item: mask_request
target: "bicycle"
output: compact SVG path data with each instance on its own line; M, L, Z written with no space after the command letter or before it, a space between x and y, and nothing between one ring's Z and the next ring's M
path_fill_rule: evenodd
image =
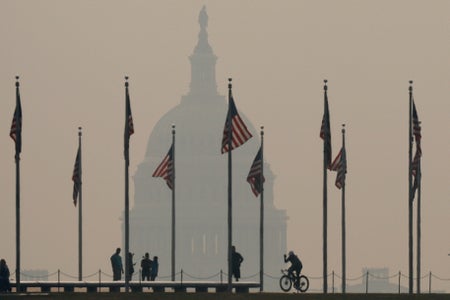
M306 292L308 290L309 286L309 280L305 275L301 275L297 277L292 274L288 274L290 273L285 269L281 270L282 274L283 274L280 279L279 284L280 284L280 288L285 292L287 292L291 290L292 286L298 291L302 292Z

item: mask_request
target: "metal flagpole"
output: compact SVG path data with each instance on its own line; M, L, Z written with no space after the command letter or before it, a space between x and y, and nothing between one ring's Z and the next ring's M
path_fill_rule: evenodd
M418 176L417 181L418 181L418 185L417 189L418 193L417 202L417 267L417 293L420 294L421 292L420 282L421 278L421 175L422 177L421 170L421 161L419 161L416 176Z
M413 141L412 132L412 98L413 86L412 88L413 81L409 81L410 84L409 89L409 130L408 141L409 145L408 160L409 169L408 180L408 195L409 193L408 202L408 210L409 222L408 226L409 230L409 241L408 245L409 251L409 255L408 259L409 263L409 293L412 294L413 292L413 205L412 182L412 139Z
M263 291L264 282L263 278L264 274L264 179L263 181L264 175L264 148L263 150L264 142L264 128L265 127L261 126L261 133L260 131L261 139L261 169L259 181L261 185L260 200L260 291Z
M17 153L15 158L16 164L16 289L17 291L21 291L20 284L20 275L21 269L20 265L21 261L21 257L20 234L20 155L18 154Z
M172 193L172 229L171 262L171 280L175 282L175 126L173 123L172 128L172 154L171 152L172 160Z
M21 291L20 283L20 279L21 265L20 267L21 259L20 234L20 153L17 148L17 140L16 142L15 162L16 164L16 291ZM19 76L16 76L16 84L15 82L16 90L16 103L19 99L20 102L19 83ZM17 133L22 130L22 119L16 121L16 129ZM16 104L16 110L17 108L17 102ZM19 134L21 135L21 131Z
M323 171L323 293L327 294L327 275L328 277L327 270L327 166L328 168L326 157L326 147L325 145L326 143L324 138L324 148ZM327 80L324 80L324 89L325 97L327 97Z
M228 78L229 82L228 86L229 92L229 101L227 118L228 142L228 286L227 288L228 292L232 292L232 259L231 255L232 239L232 127L231 123L232 121L231 117L230 100L232 96L232 78Z
M81 141L82 133L82 129L83 128L79 127L78 137L80 153L80 158L79 156L80 161L79 170L80 184L79 188L78 209L78 220L79 218L78 227L78 258L79 262L78 269L78 280L82 282L82 146Z
M346 178L342 183L341 195L341 199L342 221L341 219L342 225L342 293L346 294L346 224L345 211L346 213L345 204L345 198ZM345 163L346 165L346 161L345 138L345 124L343 124L342 127L342 146L343 150L345 153ZM344 177L347 174L343 174ZM342 157L341 159L341 164L342 162Z
M129 149L127 149L128 152L125 158L125 213L124 211L125 219L125 255L124 253L125 261L125 291L129 293L129 280L128 276L130 267L129 264L128 254L129 252ZM125 77L126 98L128 95L128 87L129 85L128 80L128 76ZM129 119L127 108L125 110L125 118L126 122L129 122L128 117ZM128 133L128 142L129 140L129 132L125 132L126 136ZM128 130L127 126L125 130Z

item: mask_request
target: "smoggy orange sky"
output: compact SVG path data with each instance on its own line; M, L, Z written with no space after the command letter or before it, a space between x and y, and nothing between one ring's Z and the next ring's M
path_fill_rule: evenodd
M149 136L156 122L188 92L190 79L190 64L188 56L192 54L199 32L198 15L203 4L207 8L209 41L217 57L216 75L219 94L226 95L227 77L233 77L233 93L238 109L250 119L255 127L265 126L265 157L275 175L275 205L288 213L288 248L296 251L303 261L305 273L312 277L322 277L322 141L319 137L323 108L323 80L328 79L333 151L335 157L341 145L341 124L345 123L348 166L347 185L347 274L349 278L359 277L363 267L388 267L391 274L408 274L408 80L414 80L414 97L422 127L422 276L431 272L441 278L450 278L450 240L448 236L450 204L450 100L450 1L387 1L296 1L236 1L99 0L95 1L21 1L3 0L0 12L0 34L2 45L0 52L0 150L0 183L2 194L0 214L0 256L6 259L11 270L15 270L15 179L14 146L9 134L15 102L14 76L20 75L23 116L23 150L21 156L21 220L22 268L58 270L77 276L77 210L72 203L72 173L77 147L77 127L83 126L84 275L89 275L101 269L111 274L109 257L121 242L121 217L124 207L123 133L124 119L124 75L130 76L130 91L135 130L130 142L130 198L132 207L134 196L132 177L144 156ZM340 218L340 191L334 187L335 173L329 173L328 270L341 274ZM433 278L433 290L450 290L450 282ZM312 288L321 289L322 280L312 280Z

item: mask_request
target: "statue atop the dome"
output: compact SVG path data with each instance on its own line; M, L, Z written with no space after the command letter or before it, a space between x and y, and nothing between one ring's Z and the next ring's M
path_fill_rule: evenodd
M199 22L201 29L206 29L206 28L208 25L208 16L206 12L206 8L204 4L199 14Z
M194 55L196 53L211 53L212 55L212 49L208 42L208 34L206 29L208 25L208 16L206 10L206 6L203 6L199 14L198 20L200 25L200 30L198 36L199 38L198 43L194 51Z

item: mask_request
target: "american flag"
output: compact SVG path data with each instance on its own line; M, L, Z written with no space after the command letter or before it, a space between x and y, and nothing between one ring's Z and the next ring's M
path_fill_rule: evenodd
M340 152L338 154L330 166L330 170L335 171L337 171L337 174L335 184L337 188L341 189L345 184L346 175L347 171L347 167L346 152L345 148L341 148Z
M416 151L418 151L421 157L422 152L421 147L421 127L417 112L416 107L414 101L413 102L413 115L412 119L413 125L413 134L415 138L416 144Z
M256 197L262 192L263 188L263 183L266 181L262 172L262 149L260 148L253 162L248 175L247 177L247 181L250 185L252 190Z
M417 189L420 182L421 176L420 163L421 165L421 152L420 145L416 147L416 152L413 159L411 169L412 177L413 175L414 179L412 190L413 198L415 193L415 192Z
M73 172L72 179L74 183L73 190L73 198L74 204L76 207L77 203L78 197L81 187L81 151L79 146L77 153Z
M175 178L174 172L173 155L174 157L173 148L173 143L164 159L163 160L153 173L152 177L162 177L166 182L169 188L173 190L174 182L174 176Z
M414 177L414 180L412 188L412 197L414 198L415 193L417 189L419 186L421 179L420 160L420 158L416 159L417 154L414 158L412 168L412 173Z
M421 156L417 150L416 151L416 152L413 159L412 164L412 175L415 176L417 175L417 171L418 171L421 159Z
M413 188L412 186L413 198L420 182L421 176L421 172L420 167L422 154L421 141L422 136L421 135L421 126L416 108L415 104L413 99L412 125L413 129L413 134L415 138L416 144L416 151L412 163L411 172L414 177Z
M227 118L224 129L222 143L222 148L221 150L222 154L229 151L229 147L228 143L230 134L228 121L231 117L231 134L232 138L231 143L231 150L232 150L244 144L248 140L253 136L248 130L246 126L240 117L237 111L232 95L230 95L229 100L229 105L228 109Z
M324 155L325 163L328 168L330 168L332 151L331 146L331 141L330 120L328 104L327 90L325 88L324 101L324 112L321 126L320 135L324 142Z
M416 139L420 140L421 136L421 128L419 120L418 115L414 101L413 99L413 119L412 117L413 125L413 134L416 138Z
M124 157L127 162L129 161L129 143L130 137L134 132L134 128L132 115L131 110L130 99L128 89L128 82L125 83L126 89L126 104L125 121L124 142Z
M20 96L19 89L19 82L16 82L16 105L14 113L11 127L10 132L10 137L14 140L15 144L15 150L16 156L20 154L21 153L22 143L22 112Z

